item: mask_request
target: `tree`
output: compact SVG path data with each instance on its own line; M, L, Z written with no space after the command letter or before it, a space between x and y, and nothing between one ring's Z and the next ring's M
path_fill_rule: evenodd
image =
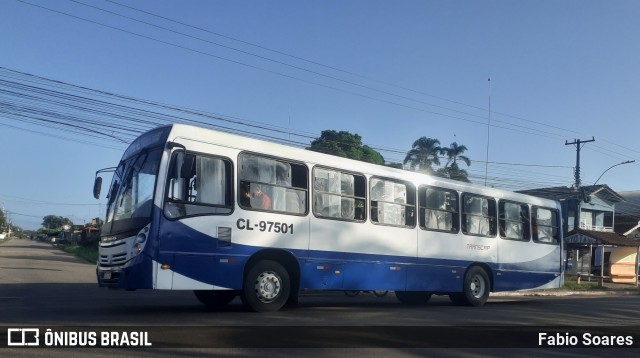
M471 160L467 156L461 155L469 149L464 145L458 145L457 142L452 142L448 148L443 148L443 153L449 158L445 166L445 167L450 165L448 164L457 165L457 159L464 161L467 166L471 166Z
M458 159L464 162L467 166L471 166L471 160L467 156L461 155L467 151L467 147L463 145L458 145L457 142L452 142L448 148L442 148L442 152L447 156L448 160L444 168L439 169L437 175L455 180L466 182L470 182L468 178L468 174L466 170L462 169L458 166Z
M43 218L42 226L45 228L50 229L60 229L65 225L73 225L73 223L69 218L53 215L48 215Z
M376 164L384 165L384 159L381 154L368 146L363 144L360 136L356 134L352 134L346 131L325 130L321 132L321 136L312 142L310 147L305 149L309 150L329 154Z
M468 178L468 173L466 170L462 169L456 164L452 164L446 167L438 169L435 175L442 177L464 182L471 182Z
M402 163L392 162L388 162L390 163L386 163L385 166L399 169L403 169L403 165Z
M409 150L404 160L403 164L409 163L411 169L416 171L433 174L434 172L433 165L440 165L439 155L442 154L443 149L439 146L440 144L439 140L432 138L428 138L423 136L414 142L411 150Z

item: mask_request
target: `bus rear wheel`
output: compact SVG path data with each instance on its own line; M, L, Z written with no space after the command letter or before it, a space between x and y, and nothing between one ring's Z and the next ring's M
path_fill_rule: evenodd
M271 312L276 311L284 306L289 298L291 286L289 274L285 268L277 262L268 260L258 262L250 269L245 277L242 298L244 303L251 309L257 312Z
M432 295L430 292L414 291L396 291L395 294L397 298L402 304L409 305L422 305L427 304L430 299Z
M472 266L467 272L464 279L463 292L449 294L451 302L457 305L480 306L485 305L490 293L490 282L489 277L485 270L478 266Z
M194 293L196 297L199 301L205 305L210 308L219 308L224 306L231 302L238 294L238 291L228 290L195 290Z

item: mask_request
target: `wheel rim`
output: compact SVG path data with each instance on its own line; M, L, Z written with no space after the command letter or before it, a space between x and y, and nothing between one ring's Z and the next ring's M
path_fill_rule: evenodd
M281 291L282 286L280 277L276 273L272 272L264 272L258 276L256 281L255 288L256 293L258 298L261 302L267 303L271 302L277 298Z
M476 298L481 298L484 294L485 293L486 285L485 281L483 277L479 275L474 275L470 283L470 291L472 295Z

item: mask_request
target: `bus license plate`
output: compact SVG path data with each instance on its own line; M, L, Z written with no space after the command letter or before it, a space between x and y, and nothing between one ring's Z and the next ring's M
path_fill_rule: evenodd
M105 273L104 271L103 278L103 279L107 280L111 279L111 273L110 271L106 271Z

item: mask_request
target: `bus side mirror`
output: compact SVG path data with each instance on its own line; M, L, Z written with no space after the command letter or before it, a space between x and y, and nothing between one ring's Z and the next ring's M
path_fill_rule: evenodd
M188 158L186 148L184 145L177 143L173 142L169 142L166 146L170 149L178 148L175 161L176 164L175 179L184 178L190 178L193 162L187 162Z
M113 172L118 168L114 167L109 167L111 168L106 168L96 171L96 177L94 182L93 193L95 199L99 199L102 185L102 178L98 174L105 172Z
M102 177L99 177L99 176L95 178L93 190L93 194L95 199L99 199L102 185Z

